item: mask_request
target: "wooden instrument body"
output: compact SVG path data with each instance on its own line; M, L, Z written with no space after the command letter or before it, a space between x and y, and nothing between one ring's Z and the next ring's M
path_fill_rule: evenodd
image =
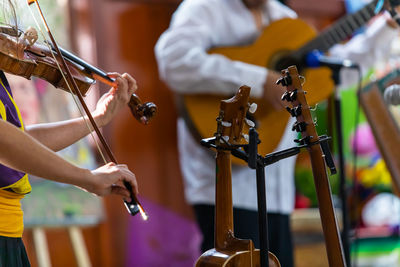
M209 250L202 254L196 263L196 267L215 266L242 266L247 267L260 266L260 251L255 249L252 241L239 239L234 236L233 227L232 181L231 176L231 152L224 148L228 145L221 140L224 138L231 144L236 145L242 143L242 131L244 124L244 120L248 107L248 101L250 92L250 88L246 86L242 86L234 97L228 100L221 101L221 108L217 119L218 125L216 136L217 151L216 160L215 222L215 248ZM269 253L269 267L280 267L279 262L273 254Z
M239 250L227 251L217 251L216 249L212 249L207 251L201 256L196 263L196 267L219 267L223 266L230 267L238 267L236 266L245 267L260 267L260 252L258 249L254 249L252 242L250 241L247 248L236 252ZM270 267L280 267L280 264L277 258L271 253L269 253L268 258ZM240 241L246 241L245 239Z
M63 76L67 74L61 72L58 66L61 64L60 60L56 60L47 46L38 43L30 44L26 43L16 36L7 35L6 33L0 32L0 69L8 73L30 79L32 76L40 78L65 91L70 92ZM95 80L88 75L80 66L68 60L65 60L77 85L82 95L85 96L90 86L95 83ZM0 26L0 31L4 31L3 30Z
M318 135L311 115L310 108L307 103L298 72L295 66L291 66L286 70L282 70L282 75L286 75L290 76L291 84L287 86L287 92L290 93L296 91L295 98L292 102L293 107L300 107L301 113L296 117L297 123L304 123L304 128L301 132L303 140L307 140L308 145L307 149L309 153L311 162L315 186L317 194L319 209L326 247L329 265L329 266L334 267L346 266L339 231L332 199L332 194L326 168L325 157L320 144Z

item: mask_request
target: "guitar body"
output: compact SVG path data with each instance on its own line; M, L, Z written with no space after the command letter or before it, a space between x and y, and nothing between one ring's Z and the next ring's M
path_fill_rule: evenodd
M249 46L217 48L208 52L221 54L231 59L269 68L272 69L283 68L277 65L280 59L297 50L305 44L316 37L316 31L303 21L299 19L286 18L272 23L263 32L256 42ZM183 95L183 108L187 113L191 126L195 128L201 137L212 136L215 131L215 123L214 114L218 113L220 100L224 98L223 96L204 94L200 95L196 94ZM250 100L258 104L258 108L255 117L258 123L260 139L264 141L259 146L259 152L263 155L270 153L277 147L286 126L289 116L286 111L277 111L272 109L269 105L264 103L257 99ZM306 79L308 88L307 97L310 103L314 104L328 97L332 92L334 85L331 79L331 70L325 67L310 69L305 69L303 75ZM236 159L235 163L241 162ZM318 88L313 91L312 88Z
M250 86L241 86L235 96L227 100L220 100L220 108L217 119L217 131L215 134L216 164L215 214L214 248L207 251L200 256L195 265L197 267L229 266L234 267L257 267L261 266L260 262L264 265L268 262L270 267L280 267L278 259L266 250L261 251L254 248L253 240L248 240L236 238L234 234L233 215L232 192L231 163L231 150L232 145L236 146L243 143L243 128L245 124L245 117L249 107Z
M260 267L260 257L259 250L254 250L236 252L232 251L222 252L218 251L215 249L210 249L204 253L197 261L195 266L198 267L234 267L240 266L241 267ZM269 253L268 258L270 267L280 267L280 264L276 257L271 253Z

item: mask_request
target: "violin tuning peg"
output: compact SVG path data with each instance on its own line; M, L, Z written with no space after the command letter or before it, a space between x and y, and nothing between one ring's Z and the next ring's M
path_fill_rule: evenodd
M250 120L245 118L245 121L248 126L252 128L255 127L255 123L254 122Z
M247 143L249 143L249 135L247 134L242 134L243 139L244 138Z
M255 103L251 103L253 104L250 104L249 108L249 112L252 114L256 112L258 105Z

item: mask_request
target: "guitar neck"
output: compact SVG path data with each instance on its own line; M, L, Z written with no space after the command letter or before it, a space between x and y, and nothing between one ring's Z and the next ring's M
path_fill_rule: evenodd
M353 14L349 14L345 16L337 21L331 26L323 31L321 33L318 37L308 42L295 53L297 56L295 57L301 58L308 53L314 50L318 50L322 52L328 51L332 46L341 42L349 38L356 31L366 24L370 19L376 15L374 11L377 4L378 0L374 0Z
M345 267L346 265L341 242L331 195L331 190L325 164L324 155L321 147L319 143L319 139L304 92L302 88L302 82L299 76L297 68L294 65L285 70L281 71L286 79L280 80L283 83L288 83L287 90L289 94L289 99L292 103L294 108L301 109L301 112L295 114L297 125L302 125L299 130L302 134L303 141L309 145L307 149L310 155L314 179L318 200L320 214L327 251L329 266L334 267Z
M336 219L331 194L331 190L324 161L324 157L320 145L315 145L308 149L310 154L312 168L319 206L320 215L322 224L328 258L329 266L335 267L346 266L343 250Z
M215 198L216 202L215 211L215 249L222 249L226 248L228 238L233 236L233 216L232 193L231 165L231 152L224 150L218 150L216 160L216 187Z

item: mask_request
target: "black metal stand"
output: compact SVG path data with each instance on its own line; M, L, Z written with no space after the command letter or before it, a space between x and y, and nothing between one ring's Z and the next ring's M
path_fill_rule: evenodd
M248 166L252 169L256 169L257 198L258 210L259 237L260 239L260 266L264 266L269 267L268 254L269 249L268 234L266 194L265 177L265 167L263 163L260 155L258 155L258 135L257 131L252 127L249 132L249 142L248 153L249 157L247 163L248 161Z
M257 189L258 215L260 246L260 266L269 266L268 257L269 246L268 241L268 234L267 213L265 185L265 167L278 161L298 154L302 148L306 148L316 144L320 144L325 156L325 161L332 174L336 174L336 170L333 159L330 152L328 143L326 142L331 138L326 136L320 136L319 141L312 143L306 138L294 141L300 144L298 146L268 154L264 157L258 154L258 150L257 147L260 142L258 138L258 134L255 128L251 128L249 131L249 145L234 145L228 144L230 148L222 147L224 148L218 147L215 143L216 138L214 137L200 140L202 145L209 148L215 148L229 150L232 155L245 161L251 169L256 169Z
M339 193L341 201L342 215L342 229L341 236L345 258L347 266L351 266L350 254L349 235L350 230L349 211L347 199L347 191L345 171L344 155L343 146L343 134L342 125L341 106L341 102L340 93L335 89L334 98L334 109L335 125L337 142L339 167ZM331 68L332 72L332 78L335 84L336 88L340 82L340 68Z

